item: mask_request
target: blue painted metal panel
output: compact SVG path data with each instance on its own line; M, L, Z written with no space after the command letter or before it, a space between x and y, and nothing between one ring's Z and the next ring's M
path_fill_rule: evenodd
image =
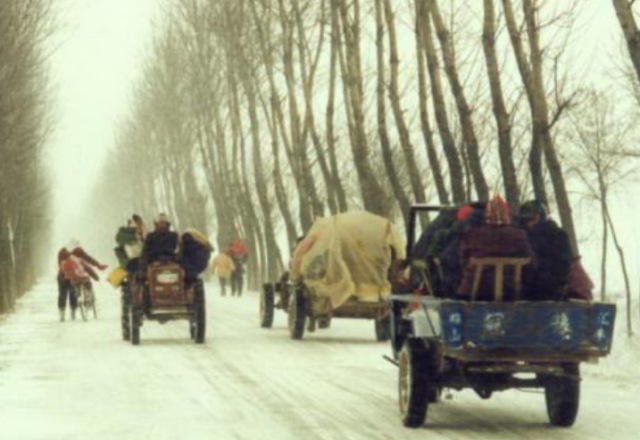
M596 349L603 354L608 353L611 346L615 316L615 306L607 304L545 303L491 303L475 302L441 302L440 307L443 341L446 347L452 350L462 350L466 348L493 350L559 350L565 352L575 352L587 349Z

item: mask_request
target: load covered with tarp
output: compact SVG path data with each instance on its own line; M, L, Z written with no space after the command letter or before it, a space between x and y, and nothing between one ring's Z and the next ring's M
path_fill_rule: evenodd
M303 282L311 294L318 298L327 300L324 307L336 309L353 297L362 302L377 302L389 297L391 288L388 276L393 258L404 258L404 250L402 242L394 232L388 219L366 212L352 212L317 219L310 230L297 247L293 255L291 275L294 282Z

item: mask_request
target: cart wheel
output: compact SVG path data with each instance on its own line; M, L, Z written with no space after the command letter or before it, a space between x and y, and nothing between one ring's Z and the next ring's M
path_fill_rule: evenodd
M421 347L418 340L410 339L405 342L399 356L399 403L402 421L405 427L416 428L423 426L427 418L429 399L433 389L431 373L430 372L428 352Z
M390 340L391 326L390 318L388 317L381 319L375 319L375 328L376 340L381 342L385 342Z
M273 284L265 284L261 293L260 300L260 322L262 328L271 328L273 324L275 305L275 297L274 288Z
M202 280L198 280L194 288L195 290L195 297L196 301L195 314L194 339L197 344L202 344L205 342L206 334L206 306L204 286Z
M561 427L571 427L575 422L578 414L580 395L580 373L579 364L567 364L563 366L565 376L551 376L546 378L547 382L545 386L545 394L548 417L551 425Z
M140 337L141 317L140 313L132 306L129 307L130 315L130 338L132 345L140 345Z
M123 284L122 288L121 297L121 323L122 337L124 341L130 341L131 337L130 318L130 313L129 311L131 299L130 292L128 286Z
M304 289L298 287L292 293L289 299L288 316L288 326L291 339L298 340L302 340L304 333L307 315L306 310L306 303L307 299L304 292Z

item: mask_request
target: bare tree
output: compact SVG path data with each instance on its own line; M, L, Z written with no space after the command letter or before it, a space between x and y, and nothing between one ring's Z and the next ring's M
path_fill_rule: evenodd
M608 233L609 231L619 259L626 291L627 305L627 330L629 335L633 334L632 323L632 302L631 287L623 245L609 208L611 195L619 185L626 184L637 170L637 166L619 153L629 141L632 133L637 125L637 118L622 117L606 96L598 92L590 92L583 105L584 109L582 113L573 115L571 119L577 145L578 153L572 170L577 174L587 191L587 196L599 205L603 230L602 234L600 283L601 287L601 300L606 300Z
M435 26L437 36L440 42L445 71L455 100L463 138L465 144L469 167L478 199L485 201L489 199L489 190L482 167L482 161L480 155L480 150L472 118L472 112L465 94L458 72L454 47L449 31L442 17L436 0L429 0L431 17Z
M485 56L494 114L497 126L498 147L504 187L507 200L511 206L518 206L520 199L520 191L517 178L517 174L513 156L513 149L511 131L511 119L506 107L502 86L501 75L496 50L496 35L495 12L493 0L484 0L483 48Z

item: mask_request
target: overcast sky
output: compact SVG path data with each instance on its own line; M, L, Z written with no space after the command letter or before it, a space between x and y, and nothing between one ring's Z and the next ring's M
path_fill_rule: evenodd
M66 240L76 232L73 217L79 212L105 157L113 143L115 129L119 120L126 114L129 103L129 93L139 71L140 63L152 34L152 22L161 10L162 0L54 0L58 14L58 32L55 38L56 47L51 61L56 103L54 110L57 126L50 150L55 194L57 240Z

